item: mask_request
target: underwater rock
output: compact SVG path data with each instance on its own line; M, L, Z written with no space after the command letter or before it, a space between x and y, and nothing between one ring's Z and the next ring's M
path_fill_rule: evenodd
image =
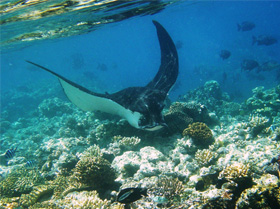
M140 154L142 160L145 160L152 163L159 163L157 162L166 160L164 155L159 151L153 147L149 146L148 146L146 147L145 147L141 149L140 150L139 154Z
M183 136L190 136L192 139L195 145L203 147L206 147L214 142L213 137L213 135L210 129L205 123L197 122L189 125L188 128L184 129L183 134Z
M133 177L134 174L139 170L141 162L141 157L139 153L138 152L128 151L126 152L125 152L120 156L115 157L115 158L112 163L112 167L121 175L118 178L118 180L128 177Z

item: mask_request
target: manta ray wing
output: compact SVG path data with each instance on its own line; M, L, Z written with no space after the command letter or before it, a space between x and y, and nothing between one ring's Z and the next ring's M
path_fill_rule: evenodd
M85 111L100 111L112 114L118 115L123 118L126 118L131 125L139 129L138 121L141 116L139 112L133 112L116 102L109 98L111 96L108 94L101 94L93 92L82 86L69 80L58 74L42 66L37 64L30 61L26 61L54 75L58 78L65 93L69 100L74 104L81 109Z
M161 51L161 64L159 69L156 75L152 81L146 87L153 88L164 91L167 94L171 88L175 83L177 79L179 70L178 57L177 51L175 45L167 31L163 28L163 26L156 21L152 21L156 27Z

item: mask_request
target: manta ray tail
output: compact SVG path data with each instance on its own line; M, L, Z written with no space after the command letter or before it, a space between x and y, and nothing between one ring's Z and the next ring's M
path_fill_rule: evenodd
M150 88L155 88L159 90L163 91L167 94L176 81L176 80L178 76L178 66L179 68L178 60L178 56L176 48L174 43L169 35L162 25L156 21L152 21L156 27L161 51L161 64L159 69L156 75L152 81L146 86Z

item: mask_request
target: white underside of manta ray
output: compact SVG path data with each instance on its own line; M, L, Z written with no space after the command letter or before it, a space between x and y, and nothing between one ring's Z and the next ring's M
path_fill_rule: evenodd
M154 21L153 22L156 27L161 51L161 65L154 79L144 87L130 87L112 94L102 94L93 92L81 86L46 68L30 61L26 61L53 74L58 78L65 93L71 102L84 111L100 111L117 115L127 120L131 126L140 129L153 130L157 130L164 126L166 126L162 115L162 111L164 107L164 101L169 91L176 81L178 76L178 57L176 48L171 38L165 29L158 22Z

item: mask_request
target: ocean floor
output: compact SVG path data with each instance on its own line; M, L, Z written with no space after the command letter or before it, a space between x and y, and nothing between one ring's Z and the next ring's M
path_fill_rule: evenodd
M54 93L57 86L37 88L22 88L2 94L0 154L0 208L139 208L209 208L266 209L280 208L279 170L280 160L280 85L270 89L259 87L252 90L253 95L241 104L232 102L228 94L222 91L217 81L208 81L202 86L181 96L175 103L167 101L164 113L165 120L169 128L154 132L139 130L132 127L125 121L117 117L102 113L83 112L61 96ZM129 187L140 187L148 189L148 195L129 205L116 202L116 196L120 190ZM6 155L7 150L16 150L11 157Z

